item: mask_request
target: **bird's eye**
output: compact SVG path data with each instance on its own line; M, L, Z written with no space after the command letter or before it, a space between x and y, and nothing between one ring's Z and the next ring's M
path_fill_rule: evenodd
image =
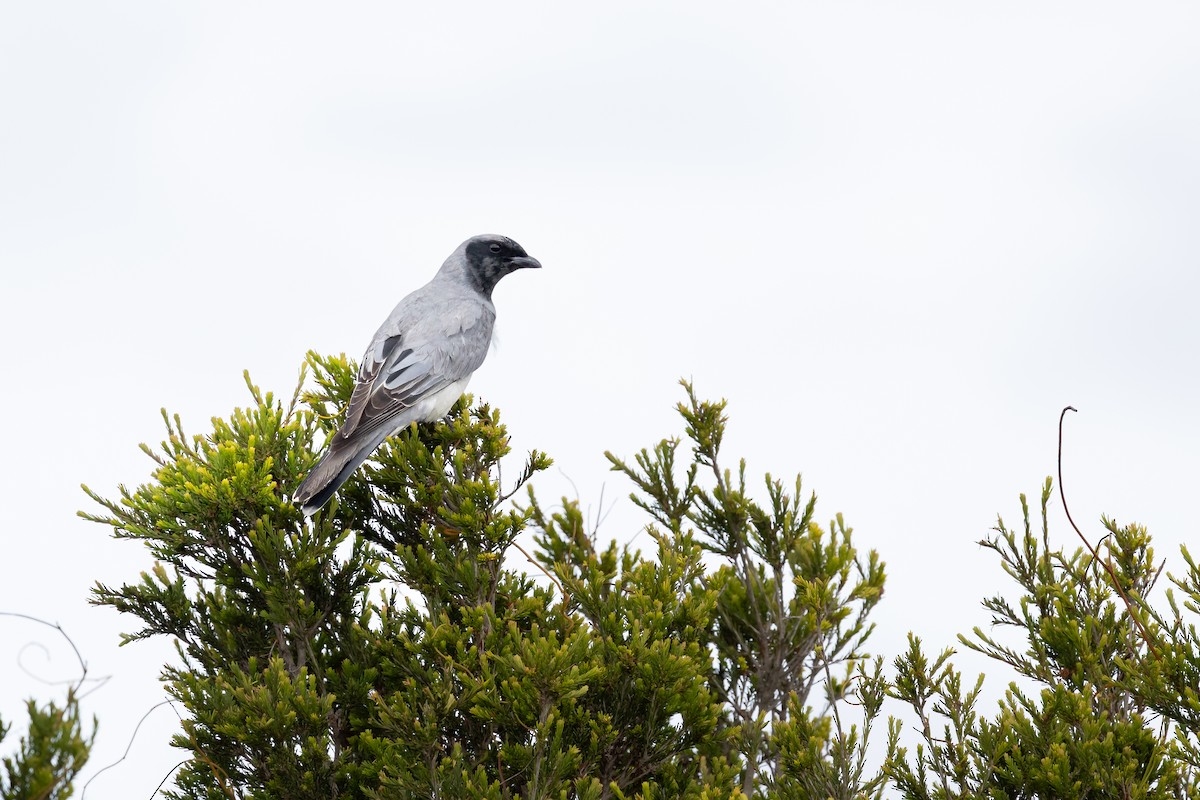
M502 250L500 244L492 243L489 248L492 253L498 253Z

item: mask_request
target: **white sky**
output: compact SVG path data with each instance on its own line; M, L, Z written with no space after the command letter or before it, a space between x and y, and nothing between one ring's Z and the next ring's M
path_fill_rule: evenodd
M750 474L804 475L823 520L843 511L861 548L878 548L890 571L874 649L891 659L914 627L935 650L986 619L979 600L1006 585L996 561L976 545L1000 513L1018 523L1017 493L1035 494L1054 465L1058 410L1071 403L1066 461L1073 513L1098 538L1100 513L1147 524L1173 566L1179 542L1196 541L1193 500L1200 477L1198 408L1200 132L1200 11L1192 4L773 3L579 4L180 4L63 2L0 5L0 254L6 448L0 475L7 492L0 607L61 621L107 685L86 701L102 730L87 776L121 755L139 715L163 696L156 680L166 643L115 647L134 621L85 604L92 581L132 581L148 557L74 515L89 506L81 481L103 494L146 480L152 465L136 445L161 439L160 406L181 414L191 433L247 401L241 369L278 394L290 391L305 350L359 354L395 301L426 280L462 238L487 231L516 237L546 268L507 279L496 292L499 344L470 388L502 409L518 447L549 450L558 468L537 483L547 501L578 488L585 508L618 499L600 534L627 538L639 523L601 453L628 454L682 428L672 408L688 375L702 396L729 399L728 456L748 458ZM62 696L19 671L16 650L34 641L24 663L45 678L73 676L69 653L44 629L0 619L0 714L13 721L25 696ZM129 760L93 783L87 798L147 797L180 754L161 744L178 722L161 708L135 742ZM1076 545L1055 502L1055 541Z

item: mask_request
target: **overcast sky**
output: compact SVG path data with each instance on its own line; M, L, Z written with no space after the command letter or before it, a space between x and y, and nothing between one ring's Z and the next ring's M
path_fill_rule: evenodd
M243 368L264 388L290 392L306 349L358 355L396 300L426 281L461 240L482 231L511 235L546 267L506 279L496 292L498 344L470 388L501 408L518 449L546 449L557 463L536 485L546 499L577 492L593 516L615 503L599 533L627 540L641 523L602 452L630 453L683 430L672 408L689 376L702 396L729 400L728 457L746 456L750 474L803 475L823 520L843 511L860 547L878 549L890 573L873 648L891 659L913 628L936 650L987 619L979 600L1006 585L995 559L976 545L1001 514L1018 523L1020 491L1034 495L1054 466L1058 411L1071 403L1065 462L1073 515L1098 539L1100 514L1147 523L1171 569L1180 543L1197 541L1200 245L1200 12L1194 4L882 3L191 4L62 2L0 5L0 238L6 497L0 607L63 623L97 675L114 676L86 702L102 723L89 775L121 755L139 715L164 696L155 676L170 651L165 642L116 647L135 621L85 604L91 583L132 581L149 562L142 549L74 516L89 505L81 481L105 495L146 480L153 466L136 445L162 439L160 407L179 413L193 434L246 401ZM14 720L24 696L61 697L20 671L20 663L46 680L75 675L69 652L44 628L0 619L0 715ZM160 708L123 763L90 786L87 798L147 797L181 754L161 744L179 722ZM1055 501L1052 536L1068 548L1076 545ZM1011 676L963 656L998 691Z

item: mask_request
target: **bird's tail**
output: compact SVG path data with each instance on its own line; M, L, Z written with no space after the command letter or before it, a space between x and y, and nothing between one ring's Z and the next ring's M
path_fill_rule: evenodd
M358 437L344 439L335 434L327 450L301 483L293 495L293 503L300 506L303 513L309 517L323 506L354 472L386 438L386 431L364 440Z

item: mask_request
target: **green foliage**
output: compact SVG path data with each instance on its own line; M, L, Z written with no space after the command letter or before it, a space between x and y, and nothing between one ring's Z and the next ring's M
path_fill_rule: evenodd
M711 608L707 644L713 655L708 683L722 707L715 738L723 743L722 754L741 764L740 789L747 796L766 789L781 797L797 796L784 764L799 763L794 748L816 746L820 755L813 763L837 776L820 789L832 796L876 793L883 783L880 775L861 784L866 740L855 727L842 730L839 708L871 691L869 681L852 682L850 678L864 669L866 656L862 649L873 628L866 619L883 593L884 569L874 550L861 559L840 514L826 529L814 522L815 494L805 500L799 476L789 492L768 474L765 479L766 505L754 500L747 489L744 460L735 473L721 467L720 450L726 423L725 404L699 401L690 385L684 383L688 401L679 405L693 455L686 469L676 469L679 440L664 440L651 450L640 451L632 465L608 453L612 466L630 478L639 491L632 498L656 522L647 529L661 544L657 563L668 563L661 543L670 540L674 551L702 548L714 558L716 570L692 569L687 583L691 594ZM817 684L825 688L823 713L832 713L837 728L812 723L809 695ZM564 551L548 542L547 553ZM807 732L802 742L796 737L801 728Z
M1186 765L1184 785L1190 788L1191 796L1200 796L1200 659L1200 641L1195 622L1200 613L1200 570L1185 546L1181 553L1188 572L1179 576L1167 573L1172 586L1166 593L1167 610L1164 614L1151 607L1148 611L1152 631L1156 632L1154 658L1144 658L1139 661L1122 660L1124 683L1130 693L1149 711L1164 720L1164 729L1171 733L1169 756L1177 762ZM1144 530L1137 525L1125 529L1136 544L1149 539ZM1130 565L1117 558L1121 575L1131 574ZM1116 524L1106 520L1110 531L1117 528Z
M84 737L76 692L71 690L62 708L52 702L40 707L35 700L27 701L26 707L29 718L28 730L21 738L15 753L0 760L4 770L0 780L0 797L4 800L63 800L73 795L73 781L88 759L93 737ZM0 740L4 739L10 728L0 721Z
M729 469L722 459L725 404L700 401L686 382L682 438L666 439L625 459L608 453L612 467L630 481L649 524L622 546L588 531L577 501L542 504L529 483L551 460L532 451L512 476L508 437L496 410L462 401L437 424L416 425L389 440L314 518L308 520L289 502L291 492L315 460L315 443L335 429L354 382L354 364L310 354L300 385L286 404L248 382L253 403L194 438L164 412L168 432L150 481L111 500L87 490L104 512L83 515L147 546L159 561L135 582L96 587L94 601L135 616L141 624L126 640L166 635L178 642L179 660L163 669L168 692L189 711L173 743L191 754L169 796L180 798L580 798L586 800L881 798L1156 798L1200 796L1200 647L1193 619L1200 611L1200 571L1185 550L1186 574L1171 577L1164 611L1148 603L1159 572L1145 529L1108 522L1100 556L1052 548L1046 515L1050 483L1042 490L1042 530L1033 532L1024 498L1024 533L999 526L985 544L1016 584L1018 596L985 599L995 629L1018 633L1018 645L978 628L961 642L1012 670L1015 679L996 709L981 708L982 679L969 681L952 665L950 649L931 659L915 634L887 676L883 658L868 653L872 611L883 597L886 570L876 552L859 552L841 515L819 525L815 496L767 476L760 491L751 491L744 461ZM888 719L884 758L869 744L890 697L904 716Z
M826 529L813 522L815 502L767 478L765 505L749 497L742 464L735 478L718 463L724 406L699 402L691 391L680 408L692 446L691 462L676 470L677 439L639 453L632 465L609 456L639 489L634 499L652 514L649 555L587 535L576 503L548 511L530 491L527 508L513 507L508 499L551 461L531 452L510 485L502 479L509 441L495 411L460 403L442 423L414 427L390 440L326 508L307 521L287 499L315 458L314 439L333 430L353 384L354 366L344 358L309 357L310 374L286 405L248 382L253 402L194 438L164 412L169 438L151 454L157 466L150 481L111 500L86 490L105 511L85 516L147 546L159 562L133 583L95 588L95 601L135 616L142 624L126 641L164 634L178 641L179 661L163 670L168 690L189 712L174 743L193 755L177 776L173 797L567 798L732 798L760 794L803 797L805 764L820 764L830 782L858 787L866 739L856 726L820 722L832 710L849 714L856 698L881 698L878 671L864 673L868 613L882 594L883 568L875 554L860 558L840 517ZM520 534L535 533L536 559L556 577L540 584L505 561ZM863 793L878 795L879 775L865 781ZM818 710L809 695L822 686Z
M1041 494L1041 530L1034 532L1025 496L1021 497L1025 530L1019 534L998 521L997 536L980 543L995 552L1022 592L1015 605L1000 595L984 600L995 627L1018 630L1023 645L1007 645L978 628L961 643L1012 668L1025 684L1011 683L995 717L985 717L977 710L982 677L969 690L949 661L951 650L929 663L917 638L911 636L909 652L897 659L892 695L909 705L920 721L921 740L913 756L894 739L886 770L906 798L1157 798L1196 797L1200 791L1196 754L1196 718L1190 715L1198 659L1194 625L1184 623L1173 597L1168 621L1145 601L1160 573L1145 529L1104 520L1108 532L1101 545L1107 567L1082 547L1069 554L1051 547L1047 511L1052 488L1048 478ZM1196 612L1194 572L1174 583L1192 598L1188 611Z

